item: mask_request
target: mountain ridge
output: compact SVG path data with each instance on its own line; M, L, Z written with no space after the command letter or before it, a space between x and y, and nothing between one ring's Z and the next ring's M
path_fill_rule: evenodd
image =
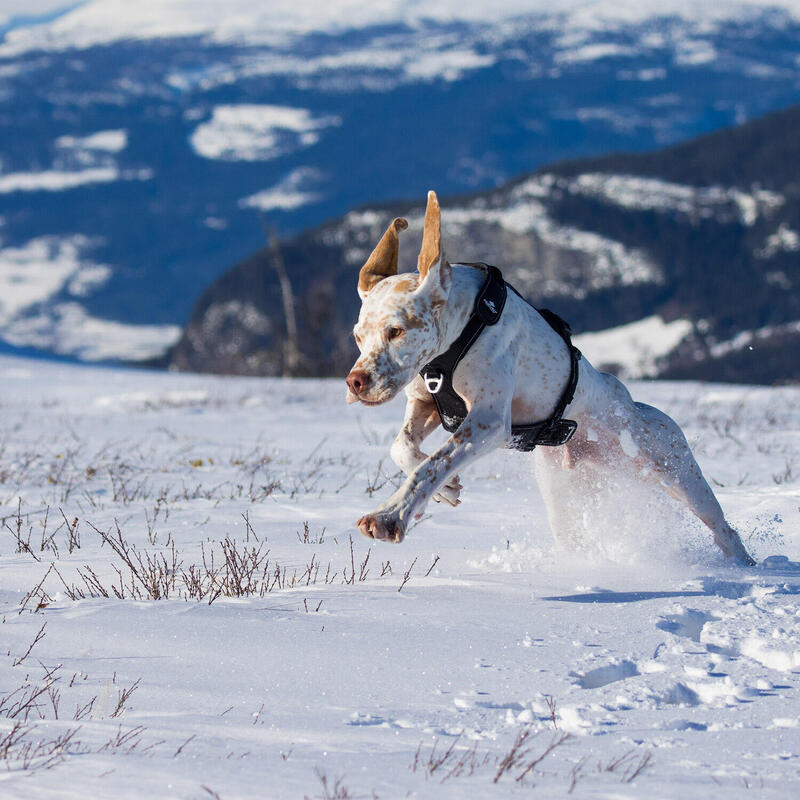
M241 1L221 14L218 5L151 1L125 7L108 25L109 36L120 24L127 38L99 43L65 34L61 50L41 38L102 12L107 19L121 4L92 2L43 25L9 32L0 43L0 338L8 344L92 360L158 358L174 343L204 287L264 243L262 216L286 238L364 204L421 196L432 185L443 197L492 188L546 164L617 151L647 152L800 101L800 20L791 3L776 10L766 1L744 11L740 4L618 3L614 25L603 26L609 2L538 5L561 13L498 19L494 3L439 5L433 20L423 4L351 2L349 16L336 5L317 27L303 32L301 23L318 5L289 3L301 25L294 33L261 40L208 35L207 21L265 31L276 6ZM348 26L327 26L335 11ZM463 18L448 18L444 11L455 6ZM30 46L13 52L23 37ZM366 17L353 11L370 6Z
M558 163L482 193L441 198L446 251L454 262L483 260L496 264L532 303L547 305L568 318L578 335L618 329L655 316L665 325L679 323L684 335L667 351L645 359L647 368L614 361L614 354L600 355L600 364L630 376L689 377L771 383L800 380L795 352L800 353L800 301L791 290L800 280L800 182L790 164L800 163L800 144L782 134L800 122L800 105L739 126L650 154L616 155ZM358 268L392 216L407 215L411 224L401 247L402 269L413 269L414 239L421 232L422 204L401 202L361 207L282 244L283 256L297 299L301 324L301 345L308 374L342 374L356 354L348 334L359 309L354 287ZM273 268L266 251L253 255L205 292L169 362L177 369L283 374L282 309L275 301ZM703 151L714 155L705 173L692 162L692 176L714 175L714 184L679 184L667 181L686 152L700 158ZM754 151L752 164L737 158L754 136L779 145ZM743 175L750 175L765 173L764 184L745 186ZM239 312L250 320L249 327L236 322Z

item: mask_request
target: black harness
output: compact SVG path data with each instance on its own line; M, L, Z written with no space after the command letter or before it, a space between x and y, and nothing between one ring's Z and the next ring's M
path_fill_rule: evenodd
M444 428L452 433L460 427L468 413L464 399L453 389L453 375L458 365L486 327L497 323L503 311L509 288L521 297L515 288L505 282L498 268L481 263L467 265L487 269L487 277L476 298L473 310L461 334L447 350L426 364L420 372L426 387L432 396ZM511 426L512 439L509 448L531 452L537 445L558 446L567 443L577 428L576 421L561 418L567 406L572 402L578 380L578 363L582 353L572 344L570 325L549 309L535 309L567 344L571 361L570 378L551 415L542 421Z

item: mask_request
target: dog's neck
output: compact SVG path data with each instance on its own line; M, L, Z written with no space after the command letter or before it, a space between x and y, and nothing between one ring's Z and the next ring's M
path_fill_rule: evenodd
M452 265L453 275L453 280L447 303L447 313L441 314L439 321L439 338L437 352L433 355L438 355L446 351L462 332L465 322L472 313L477 295L486 278L486 271L478 267L468 266L456 263Z

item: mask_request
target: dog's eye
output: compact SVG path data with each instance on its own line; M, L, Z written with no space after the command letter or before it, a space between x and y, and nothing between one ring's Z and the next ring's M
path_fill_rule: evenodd
M386 332L387 339L391 341L391 340L396 339L404 335L405 331L399 327L389 327Z

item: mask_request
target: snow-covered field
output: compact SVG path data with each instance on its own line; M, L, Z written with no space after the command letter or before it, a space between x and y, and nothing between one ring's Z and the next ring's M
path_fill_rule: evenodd
M353 27L355 19L360 26L381 25L402 22L410 26L420 26L431 20L457 20L467 22L510 20L512 25L525 15L562 15L569 19L570 45L575 53L575 32L603 30L620 23L640 21L658 15L697 21L708 26L725 19L749 20L759 9L779 9L792 16L800 15L799 0L729 0L701 3L688 0L545 0L475 0L468 4L454 0L415 1L386 0L376 3L371 0L340 0L336 3L313 0L273 0L269 3L255 3L251 0L229 0L224 15L215 0L142 0L135 5L119 0L91 0L70 6L49 22L12 29L0 47L0 56L42 48L87 47L123 39L187 36L209 36L219 41L275 42L308 32L333 32ZM707 60L714 56L696 42L687 42L687 56ZM580 53L577 58L590 60L609 54L609 49L595 46Z
M241 104L216 106L210 120L198 126L191 138L192 146L200 156L211 159L254 161L270 160L302 148L310 147L319 141L319 131L327 127L339 125L341 121L336 116L314 117L308 110L284 106Z
M352 523L388 494L396 477L387 450L402 413L398 402L376 409L346 407L341 382L234 379L104 369L0 358L3 388L0 446L0 614L0 795L4 798L96 798L509 797L706 798L711 796L789 798L800 793L800 564L800 390L656 383L633 384L634 396L668 410L683 426L730 519L758 560L781 555L752 570L725 565L702 530L689 521L667 523L673 510L619 495L580 554L554 548L526 454L497 452L463 474L463 503L457 509L434 507L401 545L372 545L357 534Z

